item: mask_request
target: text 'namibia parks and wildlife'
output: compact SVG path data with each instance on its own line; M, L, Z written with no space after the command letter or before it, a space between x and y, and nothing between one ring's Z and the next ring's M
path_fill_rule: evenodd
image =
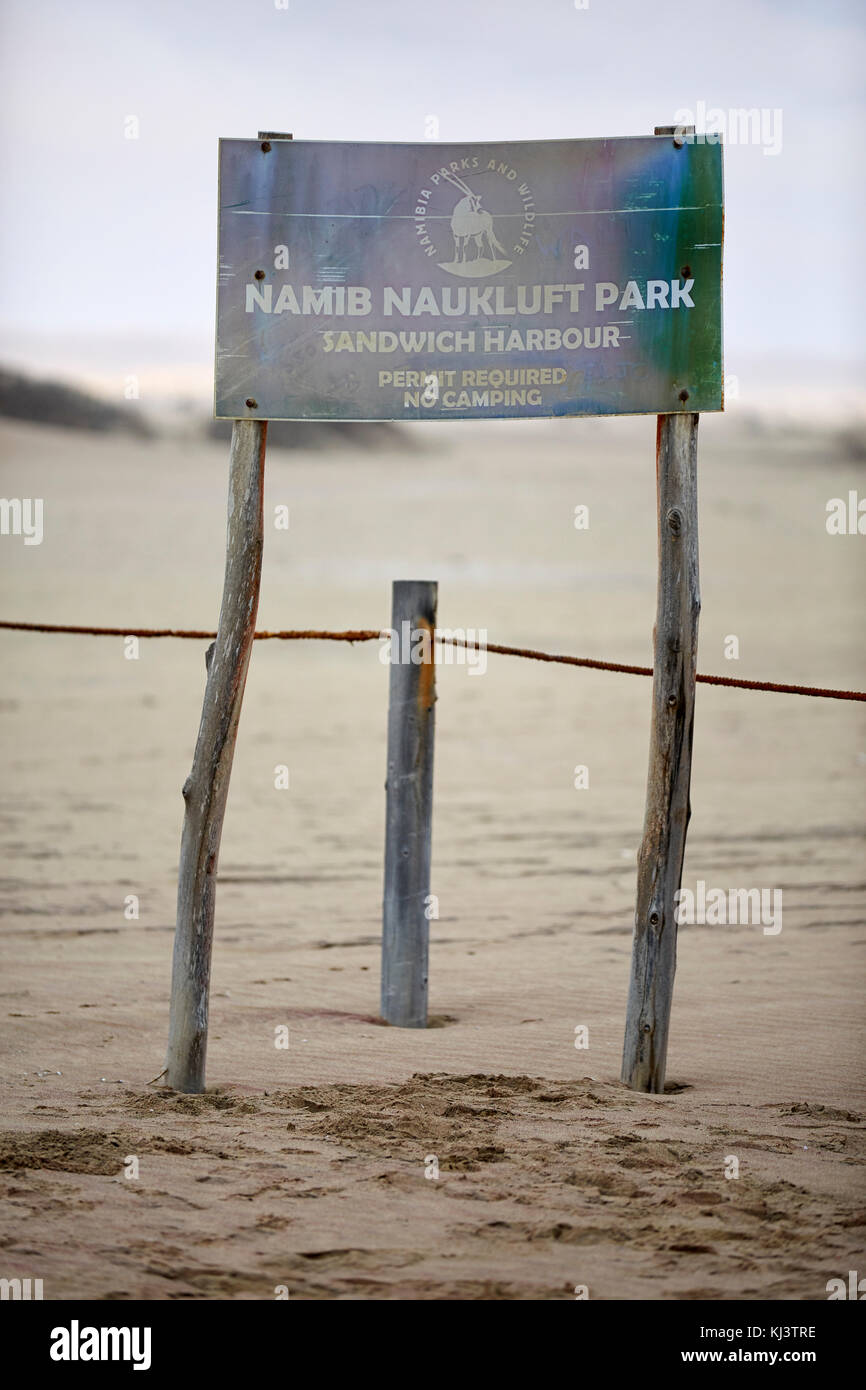
M688 412L722 409L721 286L723 212L721 146L656 137L455 145L229 140L221 141L216 413L221 418L368 420L478 418Z

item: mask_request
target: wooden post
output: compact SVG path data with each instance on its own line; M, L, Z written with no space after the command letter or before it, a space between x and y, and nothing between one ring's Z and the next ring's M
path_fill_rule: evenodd
M434 641L437 607L436 582L396 581L392 593L392 663L390 667L386 799L386 828L381 982L381 1017L391 1025L420 1028L427 1027L429 908L431 849L435 686Z
M218 856L239 717L254 634L259 595L263 542L263 485L267 421L234 420L231 445L226 562L223 595L216 641L208 653L206 687L192 770L182 790L186 805L180 859L167 1062L167 1084L180 1092L197 1093L204 1090L211 955Z
M634 1090L663 1093L671 1003L676 963L675 895L680 886L688 823L698 626L700 607L698 559L697 478L697 413L659 415L657 429L657 475L659 559L656 626L654 636L653 706L645 822L638 862L637 893L631 971L621 1078Z

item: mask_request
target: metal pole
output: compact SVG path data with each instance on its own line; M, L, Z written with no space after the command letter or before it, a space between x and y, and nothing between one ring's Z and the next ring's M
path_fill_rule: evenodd
M437 606L437 583L399 580L393 584L386 796L386 830L382 944L381 1017L395 1026L425 1028L427 1024L430 865L431 855L435 689L434 642Z

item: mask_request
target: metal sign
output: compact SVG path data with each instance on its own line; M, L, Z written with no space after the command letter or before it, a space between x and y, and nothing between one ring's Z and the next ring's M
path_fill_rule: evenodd
M366 420L494 418L715 411L722 409L721 284L723 213L721 146L665 136L632 138L448 145L225 140L220 143L219 273L215 403L217 418Z

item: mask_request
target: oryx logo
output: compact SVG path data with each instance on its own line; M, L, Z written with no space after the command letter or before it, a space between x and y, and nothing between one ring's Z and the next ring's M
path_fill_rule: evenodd
M416 238L421 249L445 271L462 278L487 278L509 267L531 244L536 213L532 188L507 161L472 154L441 166L431 174L415 199L414 218Z

